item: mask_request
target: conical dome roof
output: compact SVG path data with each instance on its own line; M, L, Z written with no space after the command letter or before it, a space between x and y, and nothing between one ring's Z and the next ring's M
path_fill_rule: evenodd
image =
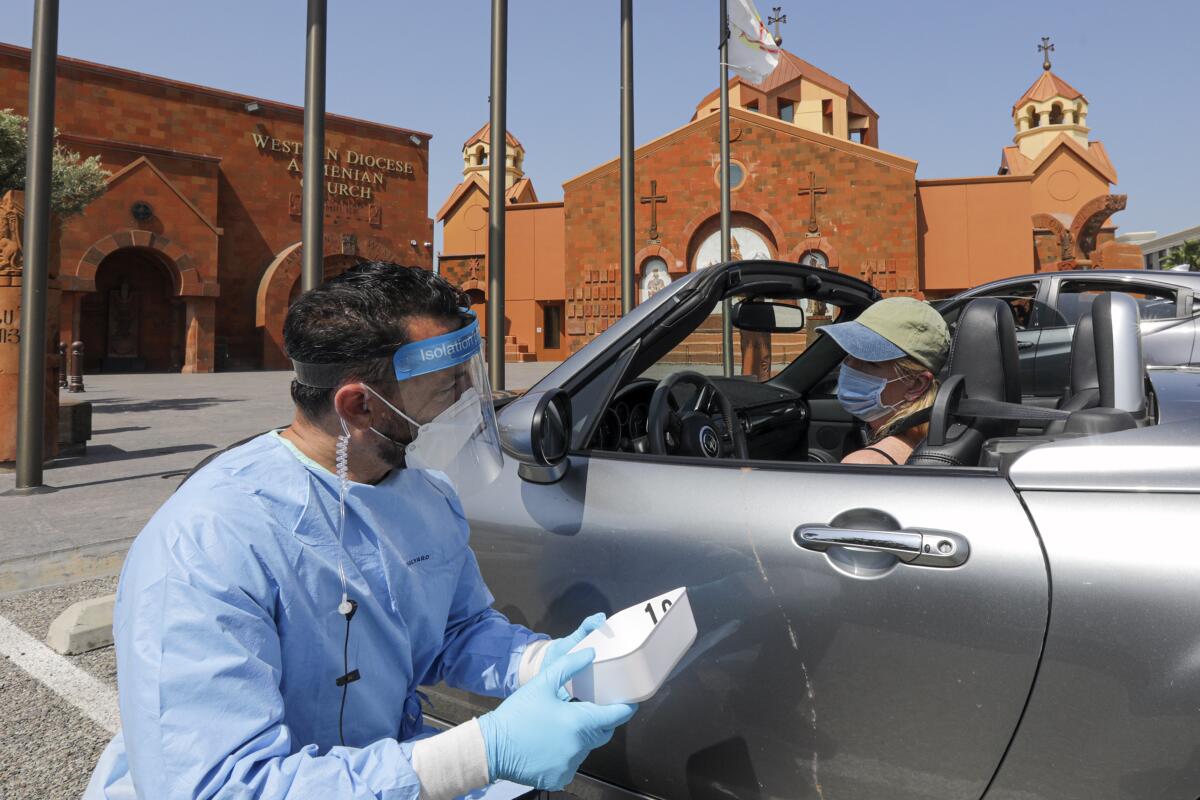
M1014 114L1025 102L1042 102L1057 97L1069 100L1082 99L1086 100L1083 94L1049 70L1045 70L1013 106Z
M463 144L463 150L479 141L490 145L490 136L491 132L490 123L487 123L474 134ZM516 148L523 148L518 139L510 132L506 132L506 145Z

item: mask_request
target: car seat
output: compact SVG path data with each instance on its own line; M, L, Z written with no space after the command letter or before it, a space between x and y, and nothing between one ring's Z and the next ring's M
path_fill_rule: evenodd
M1104 409L1127 413L1135 420L1144 419L1148 410L1148 400L1145 387L1145 368L1140 329L1140 311L1136 300L1125 293L1107 292L1097 296L1086 314L1080 318L1072 339L1071 358L1071 383L1060 409L1074 413L1094 409ZM1067 421L1050 422L1046 429L1046 434L1056 434L1067 430Z
M976 466L983 443L990 438L1014 435L1019 424L1018 420L978 417L957 421L951 421L951 410L959 397L1019 404L1020 392L1018 351L1013 316L1008 305L998 298L977 298L967 305L960 316L952 340L944 381L939 389L932 413L929 438L918 446L906 463L912 465Z

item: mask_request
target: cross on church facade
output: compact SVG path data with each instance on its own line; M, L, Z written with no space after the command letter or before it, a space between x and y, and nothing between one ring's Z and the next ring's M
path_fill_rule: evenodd
M1038 53L1044 53L1043 69L1047 71L1051 70L1050 52L1053 52L1055 48L1054 44L1050 42L1050 37L1042 37L1042 43L1038 47Z
M782 42L779 25L782 23L787 23L787 18L786 14L782 14L782 6L777 6L772 8L772 14L768 16L767 25L775 24L775 28L774 39L776 46L781 46Z
M650 180L650 196L645 196L640 198L640 203L650 205L651 217L651 221L648 236L650 241L659 241L660 238L657 226L657 204L667 202L667 196L657 194L657 180Z
M802 196L806 194L810 196L810 217L808 221L808 231L811 233L818 233L817 216L817 195L827 193L827 188L816 184L814 172L808 171L808 186L801 187L797 193Z

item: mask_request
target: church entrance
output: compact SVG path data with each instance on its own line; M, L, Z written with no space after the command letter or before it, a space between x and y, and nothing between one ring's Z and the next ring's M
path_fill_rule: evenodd
M84 344L84 369L85 373L140 372L179 372L183 368L185 355L185 305L183 299L176 297L169 267L158 252L141 248L123 248L113 252L100 263L95 276L96 291L83 296L80 305L80 338Z

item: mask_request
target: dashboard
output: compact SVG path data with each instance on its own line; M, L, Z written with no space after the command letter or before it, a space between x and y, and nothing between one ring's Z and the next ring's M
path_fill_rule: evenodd
M751 457L758 459L806 460L809 406L800 395L781 388L744 379L713 377L713 382L733 403L739 423L746 434ZM638 379L618 390L603 414L591 439L591 448L598 450L648 454L648 432L650 403L658 382L650 379ZM675 388L677 408L694 407L698 401L705 413L715 416L714 425L724 437L724 424L714 397L697 397L693 387L681 384Z
M657 383L648 380L634 382L618 391L602 416L592 440L592 448L610 451L639 452L636 445L647 436L649 404Z

